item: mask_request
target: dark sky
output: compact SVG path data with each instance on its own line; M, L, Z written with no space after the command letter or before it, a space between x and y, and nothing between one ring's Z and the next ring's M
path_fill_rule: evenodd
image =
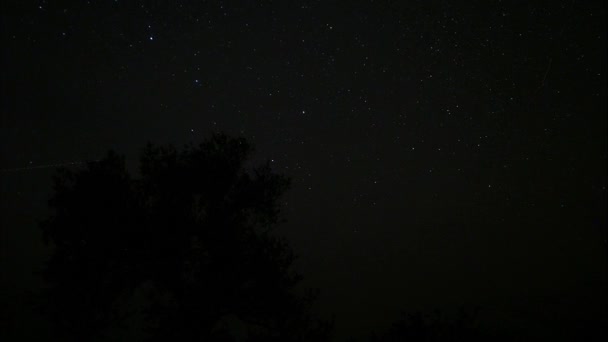
M33 274L45 258L35 221L43 217L51 188L52 164L99 159L111 147L126 155L132 165L145 142L184 144L197 142L216 130L249 138L256 146L256 161L269 158L276 170L293 177L293 187L284 199L288 223L280 228L300 257L298 264L308 285L322 289L317 309L327 315L335 312L338 337L356 336L387 327L403 311L481 307L484 319L530 336L549 336L567 323L606 319L607 282L606 207L607 136L606 107L606 8L602 1L159 1L72 1L2 1L2 45L0 147L2 301L12 310L15 329L25 332L37 324L32 314L17 306L19 294L40 285Z

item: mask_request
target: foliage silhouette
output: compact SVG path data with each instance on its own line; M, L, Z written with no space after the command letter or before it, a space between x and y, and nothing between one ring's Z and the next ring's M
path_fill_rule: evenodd
M514 341L511 337L504 334L499 335L481 328L478 323L478 310L470 311L466 311L461 309L456 316L449 316L437 310L430 315L426 315L419 312L408 314L404 314L402 318L392 324L388 330L381 334L372 334L369 339L370 342L399 342L403 341L420 342L447 342L470 341Z
M314 318L310 313L310 306L316 294L312 291L297 295L296 287L301 277L292 270L293 254L286 242L271 233L280 220L279 199L289 185L288 179L272 172L268 163L247 171L245 163L252 150L246 140L216 134L198 146L188 145L184 150L148 144L142 153L139 178L132 177L126 169L124 158L113 152L80 171L60 170L54 181L54 194L49 203L55 213L41 224L45 239L53 248L53 254L44 272L48 285L42 297L42 308L52 321L56 336L64 340L86 341L107 338L131 325L141 325L137 336L151 341L184 340L219 341L321 341L328 338L332 324Z

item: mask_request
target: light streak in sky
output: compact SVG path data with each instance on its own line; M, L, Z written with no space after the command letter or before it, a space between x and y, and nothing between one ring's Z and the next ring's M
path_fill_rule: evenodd
M30 170L38 169L55 168L65 166L77 165L81 164L85 164L89 162L95 162L99 160L89 160L87 161L76 161L56 163L50 164L32 165L30 161L30 165L24 167L10 168L0 169L0 172L5 173L12 172L16 172Z

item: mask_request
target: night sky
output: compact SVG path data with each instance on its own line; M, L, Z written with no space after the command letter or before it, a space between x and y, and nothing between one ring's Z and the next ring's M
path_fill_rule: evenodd
M46 201L51 193L52 165L97 160L112 148L125 155L134 169L140 149L149 141L159 144L197 142L217 131L247 138L257 147L253 164L269 158L274 169L291 177L294 183L284 199L286 223L279 228L300 257L296 265L305 277L305 284L322 290L316 309L328 318L335 313L337 340L384 329L403 312L480 307L485 324L529 336L556 336L559 327L607 322L606 175L607 171L606 72L606 8L602 1L154 1L2 1L0 155L0 238L1 298L17 334L32 334L42 323L21 302L22 293L41 287L37 272L46 256L36 222L47 214Z

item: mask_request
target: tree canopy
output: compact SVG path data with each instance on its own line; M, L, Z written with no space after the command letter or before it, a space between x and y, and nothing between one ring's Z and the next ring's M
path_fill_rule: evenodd
M141 154L139 175L129 174L124 158L113 151L100 161L89 163L81 170L60 169L54 180L54 194L49 202L54 213L41 224L45 239L54 249L44 273L48 286L44 294L44 312L52 318L56 334L62 338L82 341L102 339L137 321L141 331L136 336L149 340L259 341L319 341L329 336L330 324L316 319L309 313L314 291L298 292L296 286L301 278L292 268L294 255L285 240L273 235L273 228L281 221L279 199L289 185L289 179L272 171L268 163L248 169L245 164L253 149L245 139L216 134L199 145L190 145L181 150L168 146L147 145Z

